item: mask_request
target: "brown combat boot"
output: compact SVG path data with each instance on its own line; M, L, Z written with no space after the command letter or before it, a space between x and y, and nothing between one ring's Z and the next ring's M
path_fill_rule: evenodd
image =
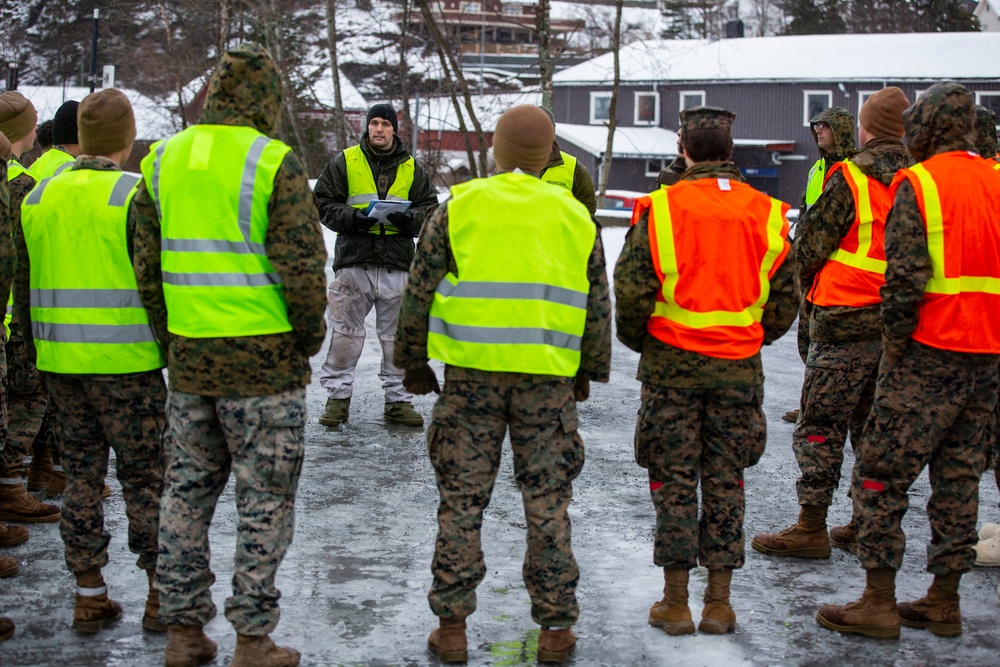
M160 604L158 592L155 588L154 583L155 568L146 569L148 584L148 593L142 623L142 627L146 630L154 632L166 632L167 626L159 619L159 612Z
M777 534L757 534L750 543L753 549L768 555L814 559L828 559L831 553L830 539L826 526L827 507L820 505L806 505L801 508L798 521L790 527Z
M428 650L442 662L447 663L464 663L468 661L466 630L466 624L465 619L447 618L439 618L439 627L428 636Z
M537 661L541 663L563 663L575 649L576 641L575 633L569 628L558 630L543 627L540 632L537 648Z
M25 542L29 539L29 532L24 526L10 526L0 523L0 547L6 547L15 546Z
M47 447L37 448L28 471L27 488L28 492L44 491L48 486L53 467L53 461L50 453Z
M695 630L688 602L689 569L664 569L664 597L650 608L648 619L649 625L662 629L670 636L693 634Z
M702 614L702 619L698 627L699 632L709 634L726 634L736 629L736 616L730 604L730 588L733 570L708 570L708 583L704 595L704 606Z
M831 528L829 532L830 542L832 546L846 550L856 555L858 550L857 526L853 516L847 525Z
M300 655L298 651L290 648L278 647L267 635L259 636L237 635L237 644L230 667L298 667L300 660Z
M884 568L866 571L867 581L865 590L860 599L842 606L832 605L824 605L817 612L816 619L820 626L846 634L857 634L874 638L898 638L900 631L900 619L895 600L895 570Z
M910 627L930 630L935 635L947 637L959 636L962 630L958 588L962 574L955 572L944 575L936 575L925 597L912 602L898 603L897 608L901 624Z
M6 617L0 617L0 641L5 641L11 638L15 631L15 626L12 620Z
M4 556L0 556L0 578L7 578L15 576L19 570L19 566L17 560L11 557Z
M193 667L210 662L215 658L217 651L217 645L205 635L202 626L190 625L170 625L167 630L167 644L164 655L164 667Z
M100 569L96 567L76 574L77 584L76 602L74 613L73 628L78 632L92 634L99 632L102 628L113 623L120 621L122 617L122 608L117 602L108 598L107 591Z
M23 523L43 523L59 521L60 511L57 506L44 504L28 493L20 482L0 484L0 520L12 521Z

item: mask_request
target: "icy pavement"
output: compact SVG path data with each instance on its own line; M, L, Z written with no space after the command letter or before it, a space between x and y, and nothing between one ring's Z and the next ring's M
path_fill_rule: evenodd
M950 663L965 666L1000 664L1000 609L995 594L1000 569L974 569L961 583L964 635L950 640L904 627L899 641L845 637L818 627L812 616L822 603L844 603L860 595L864 577L853 556L836 548L828 562L768 558L748 548L746 566L734 575L732 601L739 625L734 635L670 637L646 624L647 608L662 595L662 574L652 563L654 513L644 472L632 462L632 439L640 386L634 378L638 356L615 342L611 383L593 386L592 398L581 406L581 428L588 460L576 484L573 505L574 548L581 570L575 665L928 665ZM273 638L303 651L302 665L436 665L426 651L426 635L437 623L426 602L435 529L436 490L421 430L383 424L373 315L348 424L330 431L315 423L325 398L316 375L309 389L310 422L306 430L307 454L298 495L296 537L278 576L283 616ZM113 497L105 503L107 525L113 536L106 576L112 596L125 606L125 620L92 638L71 631L74 584L63 560L57 524L30 527L32 537L26 544L1 551L20 560L21 574L0 584L0 610L18 624L14 638L0 645L0 664L43 666L161 666L165 637L140 630L146 582L126 544L127 531L119 485L112 479ZM482 533L488 573L479 590L479 608L469 623L470 665L532 665L537 634L521 575L525 536L520 496L512 480L510 455L507 451ZM790 444L792 426L779 419L783 412L797 406L802 374L793 331L764 352L769 443L761 463L747 472L746 538L785 527L795 518L794 482L798 474ZM900 600L920 597L931 579L924 569L929 530L924 509L930 491L925 473L911 489L911 505L904 526L911 545L897 583ZM217 580L212 592L220 611L229 592L236 519L231 483L222 495L211 534ZM230 624L220 614L205 630L221 647L216 665L229 664L236 640ZM989 472L982 481L980 523L1000 520L997 489ZM604 230L610 268L621 249L624 228ZM706 572L698 568L692 575L692 612L699 616ZM831 511L831 524L847 522L851 509L842 490ZM417 397L416 408L428 418L434 397ZM853 460L849 454L843 472L847 479ZM312 359L315 373L323 358Z

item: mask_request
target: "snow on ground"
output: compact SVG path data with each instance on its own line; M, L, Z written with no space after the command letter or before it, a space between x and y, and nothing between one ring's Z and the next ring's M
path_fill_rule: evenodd
M615 342L611 383L594 385L591 400L581 405L581 429L588 461L576 484L572 508L574 548L581 570L577 666L618 665L921 665L996 665L1000 644L996 587L1000 569L976 569L962 581L964 635L950 640L904 627L899 641L845 637L818 627L813 617L820 604L852 601L862 590L863 574L852 555L837 549L828 561L778 560L747 549L747 565L734 576L732 599L739 625L734 635L670 637L646 624L647 608L662 595L662 574L652 563L654 515L645 475L632 461L632 441L640 387L635 378L638 356ZM315 423L326 397L316 377L323 356L313 357L314 378L308 389L307 454L297 501L296 538L278 575L283 614L274 639L303 650L302 665L436 665L425 649L426 635L437 623L426 603L435 530L436 489L421 430L383 424L373 317L359 371L350 422L331 431ZM1 551L19 559L22 573L0 586L0 611L16 620L15 638L0 645L0 664L15 666L161 666L165 637L140 630L146 582L127 549L127 530L118 481L112 480L113 497L105 503L107 526L113 536L106 576L111 592L125 607L125 620L95 637L78 636L70 629L74 584L65 568L57 525L33 526L29 543ZM470 665L534 665L533 641L537 636L521 574L525 537L521 499L512 479L510 453L506 452L482 534L488 574L479 591L479 610L469 621ZM780 420L781 413L797 405L803 369L797 354L793 331L764 351L769 448L760 464L747 472L746 542L757 532L785 528L795 517L794 484L798 472L790 446L792 426ZM911 510L903 522L910 544L898 582L900 600L920 597L931 579L925 570L927 478L924 474L911 490ZM236 521L231 484L222 494L211 535L216 581L212 594L221 611L230 588ZM220 614L205 630L221 647L215 665L228 664L236 641L231 627ZM981 484L981 522L1000 520L994 478L988 473ZM607 228L603 233L610 268L622 248L625 228ZM706 573L693 570L691 592L692 613L699 616ZM841 490L830 513L833 524L846 522L851 510ZM429 419L434 397L417 397L414 405ZM845 477L854 459L847 455Z

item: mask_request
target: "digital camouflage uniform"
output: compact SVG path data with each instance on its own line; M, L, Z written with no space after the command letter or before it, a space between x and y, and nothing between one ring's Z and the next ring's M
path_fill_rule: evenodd
M0 294L9 292L15 268L15 254L10 231L10 219L11 215L10 198L7 176L7 164L5 160L0 159ZM8 395L9 391L8 368L5 351L0 348L0 477L20 476L16 471L20 463L7 435L8 429Z
M60 526L68 569L75 574L102 567L108 563L107 549L112 535L104 528L104 513L101 496L108 469L109 450L115 451L117 476L121 484L129 523L128 538L130 551L138 555L137 565L147 571L156 565L159 506L162 484L161 436L164 424L164 408L167 394L162 372L158 369L150 372L113 375L76 375L41 372L59 440L64 443L62 461L67 476ZM14 231L17 254L17 269L14 286L14 311L16 319L24 324L22 334L30 368L34 370L36 356L30 318L30 260L19 216ZM69 168L120 172L119 166L107 158L83 156ZM129 222L125 228L130 248L135 227Z
M760 406L763 398L763 374L760 354L737 360L716 358L667 345L648 333L647 326L662 286L652 261L647 208L627 234L625 244L614 270L617 336L628 348L641 353L637 377L643 384L634 444L636 462L648 469L651 495L657 514L654 563L666 569L690 569L700 564L711 570L729 570L742 567L744 560L744 469L758 461L766 445L766 422ZM794 320L798 307L794 279L795 272L789 254L771 278L769 296L763 312L764 344L770 344L786 332ZM702 163L687 169L682 180L717 179L744 180L734 164ZM700 518L697 491L700 482L702 497Z
M927 570L936 575L965 572L973 566L980 475L988 452L987 431L997 399L1000 355L971 354L933 348L912 340L928 280L932 275L924 221L912 186L906 179L900 184L886 227L885 247L887 260L886 284L882 289L882 315L885 330L884 353L873 408L859 450L851 487L858 521L859 556L863 569L900 569L906 541L900 523L908 507L907 490L925 467L929 467L932 492L926 508L933 535L927 554ZM944 151L971 151L972 97L962 85L949 83L932 86L906 114L907 144L914 158L921 161ZM989 205L1000 207L1000 196Z
M679 181L682 177L687 168L687 164L683 155L678 155L667 165L662 168L656 180L658 186L667 186L672 185Z
M226 616L240 635L265 636L277 625L279 592L274 585L275 573L293 537L294 501L304 451L305 387L310 380L309 356L319 351L325 335L325 249L303 165L293 153L287 154L278 170L268 207L269 221L265 244L268 258L282 279L291 332L268 335L222 338L189 338L172 335L167 329L167 312L161 280L161 233L156 207L142 183L132 205L136 220L135 267L140 294L159 338L169 342L168 366L170 386L164 447L167 465L161 512L156 584L161 594L160 618L168 625L204 625L214 615L210 589L214 579L209 562L208 530L218 497L233 470L236 480L236 504L239 511L233 594L226 602ZM264 48L247 43L225 53L210 82L206 102L199 123L249 126L271 136L277 126L282 100L279 74Z
M839 170L828 179L822 195L806 214L795 242L795 255L803 297L803 309L808 317L810 338L801 402L801 412L793 434L793 447L801 474L796 486L799 505L830 506L839 481L844 449L849 431L854 445L859 441L874 397L876 376L881 352L882 325L878 305L861 307L843 306L816 306L807 301L815 278L852 226L855 218L854 197L844 175ZM898 140L880 137L869 141L861 152L849 159L869 177L889 186L896 172L912 163L906 150Z
M824 166L824 180L834 165L853 156L858 152L855 143L855 119L847 110L840 107L830 107L810 119L810 130L816 142L815 124L823 122L830 126L834 136L835 150L829 151L816 145ZM800 312L797 329L797 339L798 349L803 362L807 362L809 346L809 318L807 312ZM799 217L793 228L793 244L803 229L804 217L809 207L807 203L808 186L802 193L799 208ZM800 284L800 295L804 290Z
M532 619L543 626L566 627L576 622L579 613L575 592L580 574L570 546L570 520L567 512L572 496L572 484L584 464L584 447L579 435L573 378L486 371L447 365L442 393L434 406L427 444L439 491L438 532L432 568L434 580L428 599L435 615L446 619L467 617L476 610L476 588L487 573L479 540L483 513L489 503L500 462L502 441L509 425L514 459L515 480L523 495L528 529L528 544L523 571L532 606ZM410 370L427 363L428 316L437 286L449 271L457 275L458 268L450 246L447 206L443 206L425 223L401 307L395 352L396 365ZM603 247L598 233L586 270L590 285L578 376L606 383L610 367L610 305Z

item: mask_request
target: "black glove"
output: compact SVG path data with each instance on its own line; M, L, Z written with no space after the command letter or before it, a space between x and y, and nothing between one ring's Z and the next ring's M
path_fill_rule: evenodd
M589 398L590 392L590 382L588 377L577 375L574 382L574 388L573 390L574 400L578 402L584 402Z
M413 214L409 212L394 211L386 216L386 220L402 231L406 232L409 231L413 223Z
M354 231L361 232L365 232L378 222L377 218L367 216L361 209L355 209L353 217L353 223Z
M404 372L403 385L405 389L411 393L419 395L423 395L432 392L440 394L440 387L433 371L429 365L425 364L417 369L406 369Z

